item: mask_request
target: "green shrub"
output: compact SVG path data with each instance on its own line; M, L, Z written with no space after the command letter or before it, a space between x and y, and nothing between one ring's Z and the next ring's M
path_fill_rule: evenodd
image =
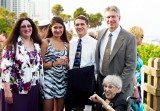
M160 58L160 46L156 45L156 46L152 44L142 44L142 45L137 47L137 50L140 56L143 61L144 66L145 65L148 65L148 60L151 58Z
M138 50L139 55L143 61L144 66L145 65L148 65L148 60L151 58L160 58L160 46L156 46L152 44L142 44L142 45L137 47L137 52ZM147 92L145 91L144 90L143 101L146 105L147 103ZM147 82L147 76L145 73L144 77L144 81Z

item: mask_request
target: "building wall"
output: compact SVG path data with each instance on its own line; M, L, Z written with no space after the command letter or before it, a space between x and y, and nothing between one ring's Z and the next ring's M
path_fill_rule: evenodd
M26 12L27 12L28 16L31 17L31 0L6 0L6 9L11 12L15 12L17 15L17 19L21 13Z
M35 16L34 14L33 18L38 21L45 19L46 19L50 20L50 16L49 15L51 11L50 6L50 0L35 0Z
M4 7L10 12L15 12L17 16L17 19L22 12L27 12L28 16L29 17L33 19L35 22L35 20L39 21L45 19L51 20L50 19L50 15L51 11L50 6L50 0L0 0L0 4L3 2L1 1L5 1L6 6Z
M0 0L0 6L6 8L6 0Z

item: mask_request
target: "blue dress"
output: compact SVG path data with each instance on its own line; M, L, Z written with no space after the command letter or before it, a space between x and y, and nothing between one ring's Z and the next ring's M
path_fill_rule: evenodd
M143 66L143 62L141 58L140 59L138 52L137 55L137 65L135 73L136 80L136 84L138 88L139 98L138 102L133 102L133 100L131 106L132 110L137 111L143 111L143 106L141 94L141 67Z

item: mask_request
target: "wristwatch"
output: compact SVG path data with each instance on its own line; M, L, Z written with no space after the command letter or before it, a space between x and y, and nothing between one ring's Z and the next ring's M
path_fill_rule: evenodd
M136 84L133 88L134 91L137 87L137 86Z

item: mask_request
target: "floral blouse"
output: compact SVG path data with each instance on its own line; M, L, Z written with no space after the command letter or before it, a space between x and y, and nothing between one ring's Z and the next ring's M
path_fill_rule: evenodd
M2 55L1 65L2 81L3 83L8 82L10 82L10 88L12 92L22 94L26 94L31 90L31 86L33 86L39 83L43 87L44 76L42 59L40 46L36 43L34 43L34 51L29 52L25 49L24 45L20 36L18 37L18 41L16 45L16 51L15 53L14 46L9 50L7 52L6 46L3 50Z

